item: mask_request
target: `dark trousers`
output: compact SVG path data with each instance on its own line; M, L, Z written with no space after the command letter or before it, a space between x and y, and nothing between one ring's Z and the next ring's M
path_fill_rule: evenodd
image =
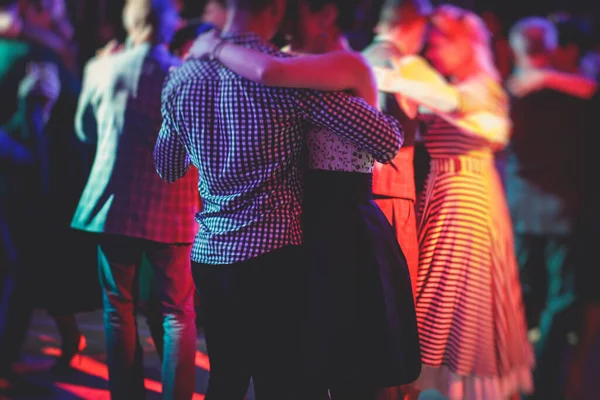
M0 279L0 377L6 376L10 375L12 366L19 356L22 346L25 341L33 310L31 281L33 278L21 269L17 269L4 274Z
M204 315L206 342L211 368L206 400L242 400L253 378L256 400L313 400L301 392L305 383L302 378L303 363L302 353L304 312L306 308L306 267L301 247L289 246L246 261L225 265L209 265L192 263L193 274Z
M576 313L575 275L577 264L576 238L571 236L515 234L516 251L520 269L527 320L529 328L539 327L540 337L535 346L536 358L535 385L536 391L535 398L544 399L562 399L561 377L564 371L563 367L568 344L566 336L576 328Z
M37 262L38 252L42 250L31 249L36 242L35 235L38 231L35 227L36 220L34 214L36 210L28 210L19 207L18 202L10 202L0 197L0 376L9 375L12 365L18 357L26 336L35 302L33 298L39 286L36 275L31 270L32 266Z
M164 333L162 367L163 399L191 399L194 391L195 369L196 337L194 302L194 289L190 264L191 243L181 245L160 243L122 236L99 235L99 265L100 279L103 290L104 319L107 347L107 363L109 370L109 387L112 399L136 400L145 398L144 377L142 361L142 351L137 332L137 323L135 315L138 290L138 277L144 252L154 271L157 295L163 320Z

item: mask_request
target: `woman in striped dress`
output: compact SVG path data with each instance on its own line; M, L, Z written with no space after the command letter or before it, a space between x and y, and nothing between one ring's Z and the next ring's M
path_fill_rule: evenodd
M426 146L431 157L431 169L420 201L418 220L420 254L416 306L422 355L423 371L417 383L418 390L436 389L450 399L501 400L532 391L533 352L528 341L517 265L514 253L511 223L501 183L494 165L493 152L506 144L509 136L508 100L499 82L499 75L493 66L488 34L478 16L458 7L445 5L439 7L433 15L427 55L440 73L451 78L449 84L431 69L419 71L418 79L398 75L388 70L377 70L378 87L402 94L429 109Z

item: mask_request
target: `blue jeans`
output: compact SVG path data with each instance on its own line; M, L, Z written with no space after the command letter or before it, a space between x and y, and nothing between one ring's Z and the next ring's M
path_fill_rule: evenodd
M135 400L145 398L144 377L142 361L142 349L139 341L135 314L138 289L138 278L143 254L145 253L153 269L158 299L163 317L164 343L162 367L163 400L191 400L194 391L196 338L194 299L194 285L191 273L191 244L173 245L116 235L101 235L99 243L99 271L101 284L103 289L104 319L107 348L107 363L109 370L109 389L113 400Z

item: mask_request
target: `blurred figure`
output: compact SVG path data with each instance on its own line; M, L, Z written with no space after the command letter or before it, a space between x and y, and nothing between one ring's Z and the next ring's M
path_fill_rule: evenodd
M0 144L2 148L0 159L0 342L0 394L5 393L15 395L25 395L31 387L11 370L12 365L17 360L27 333L37 293L40 289L39 277L35 268L39 264L40 260L31 249L32 241L44 239L43 227L38 233L33 233L31 227L42 219L48 196L48 183L45 169L48 167L48 135L44 128L50 106L56 99L60 85L55 66L51 64L37 64L30 64L34 69L38 66L47 70L43 73L30 71L21 82L19 89L19 112L4 127L0 127Z
M485 10L480 13L481 17L485 23L491 35L491 43L495 64L503 80L509 76L512 70L513 62L511 50L499 16L496 12L489 10Z
M77 143L74 139L73 130L71 120L74 114L79 91L79 82L65 64L51 38L57 37L53 30L59 31L55 24L63 25L62 36L66 42L72 34L68 28L69 24L60 1L55 2L20 1L20 14L16 13L18 9L14 7L13 20L20 24L19 41L27 42L36 48L44 50L56 63L62 90L45 129L51 139L48 144L47 167L43 169L48 192L45 206L53 212L43 212L44 221L39 223L46 231L44 245L46 258L38 260L36 275L44 284L36 293L35 305L45 307L56 321L61 338L62 353L56 365L57 370L68 367L71 360L84 344L73 314L74 311L90 311L99 305L95 298L97 281L89 272L90 256L94 256L91 245L70 230L69 225L76 199L80 195L83 184L87 178L89 149ZM62 260L49 268L45 263L49 260ZM78 285L68 284L69 279L77 281ZM74 303L73 298L79 299Z
M562 388L560 368L563 364L568 345L567 334L581 327L577 322L580 305L585 306L598 297L591 287L588 270L593 269L581 255L589 251L590 241L586 239L596 228L588 221L595 216L589 201L595 195L586 188L592 185L593 179L586 178L590 156L586 149L596 136L593 111L597 104L589 100L597 90L596 83L580 74L570 74L554 70L551 66L560 33L550 21L542 18L531 18L519 21L511 31L511 43L517 62L517 69L508 84L515 96L512 111L514 125L507 178L507 193L514 221L518 254L529 325L539 337L536 342L537 369L535 399L563 399L567 392L580 395L584 347L589 349L590 333L594 331L594 310L589 309L581 343L576 350L568 386ZM558 109L562 112L548 114L548 109ZM563 140L565 131L569 131L569 140ZM577 59L575 51L570 59Z
M404 132L404 143L397 156L388 164L375 163L373 174L373 193L376 202L392 225L407 261L414 295L416 296L416 285L418 273L419 249L417 237L416 211L415 206L416 196L414 163L415 149L415 142L420 123L416 104L400 94L388 93L380 90L379 99L381 110L401 121ZM425 43L429 20L433 7L428 0L386 0L382 7L379 20L375 29L376 35L372 44L362 52L371 65L389 68L400 71L404 68L417 68L409 65L418 63ZM407 386L403 388L384 388L377 394L380 400L389 400L401 398L412 390Z
M380 92L380 104L383 111L399 120L402 124L405 136L402 148L393 161L388 164L375 163L373 178L373 192L377 203L395 229L398 241L407 259L414 291L416 284L419 252L418 248L415 209L416 191L413 165L415 136L419 127L416 104L399 94ZM375 30L377 34L372 44L362 52L371 65L395 69L399 69L403 58L407 56L417 56L421 51L425 43L429 17L434 10L429 0L389 0L384 3L378 23Z
M22 18L22 25L21 34L23 37L36 42L51 49L60 56L63 62L73 73L78 69L76 50L73 43L74 35L74 29L70 22L66 11L65 0L20 0L20 6Z
M593 349L600 334L600 295L597 278L600 264L596 261L597 249L597 239L600 235L600 223L598 206L600 202L597 174L598 168L598 161L597 150L600 144L599 139L600 125L598 117L594 114L588 130L587 140L583 145L585 152L585 184L584 203L581 224L582 251L579 258L581 262L578 266L576 277L576 293L579 306L580 317L577 328L578 340L573 353L566 383L566 394L570 400L584 400L584 385L587 369L588 362L592 359L594 353ZM595 114L600 109L600 93L598 89L590 101L590 108Z
M586 166L586 143L598 132L592 132L594 103L589 100L593 83L584 77L555 71L551 67L560 34L549 20L541 18L530 18L519 21L511 30L510 41L515 57L517 69L509 81L509 88L516 89L512 109L513 130L507 167L507 196L514 223L517 253L520 266L529 329L535 329L537 368L535 374L535 399L564 399L566 394L562 381L561 367L564 363L568 347L567 334L578 328L576 322L579 302L583 293L577 286L584 268L581 254L589 245L586 237L591 229L580 230L590 222L583 220L594 213L585 212L586 198ZM578 50L564 48L561 57L564 69L575 69ZM530 87L527 93L519 81L527 81ZM569 132L568 140L564 140L564 132ZM561 110L556 113L548 113L548 110ZM538 87L531 89L538 80Z
M180 183L168 184L161 180L154 167L152 152L161 124L161 88L170 68L179 65L180 61L168 53L168 43L172 40L178 18L170 0L129 0L123 11L123 20L128 33L126 50L90 61L86 67L84 84L75 122L78 136L85 141L97 144L97 152L91 174L73 218L72 226L77 229L98 234L100 279L103 290L105 325L109 373L109 389L113 399L137 400L145 398L143 363L135 316L139 271L144 253L153 269L157 294L163 316L164 344L162 355L162 394L164 399L191 399L194 390L196 339L194 304L194 286L191 274L190 251L197 227L193 217L199 209L199 197L196 189L197 173L192 169Z
M482 20L472 12L450 5L441 5L434 11L426 54L437 70L421 68L413 80L392 70L376 69L379 89L391 92L398 92L424 106L423 117L429 125L425 140L431 159L431 167L424 195L420 200L418 219L420 252L416 302L423 370L416 384L420 390L435 389L451 400L468 400L507 399L532 391L533 352L528 341L517 265L513 247L512 227L501 183L494 165L493 152L507 144L509 136L508 99L500 84L500 76L493 63L489 34ZM450 77L452 83L448 83L442 76Z
M479 13L485 23L491 36L491 46L495 65L498 70L503 81L509 76L513 68L513 57L504 28L500 19L499 13L489 9L485 9ZM495 152L495 164L503 181L504 169L506 160L505 148ZM484 2L484 7L487 5Z
M378 43L383 41L384 49L386 44L393 43L401 56L422 56L429 24L429 15L432 10L432 6L428 0L388 0L383 3L380 13L380 17L375 28L376 37L374 43L375 49L367 48L365 54L369 59L371 51L376 53L382 51ZM429 156L425 148L422 137L424 133L423 126L416 117L414 103L408 120L403 121L403 126L408 126L408 141L401 150L398 157L405 157L412 152L413 164L407 172L414 175L414 184L415 198L418 199L420 193L423 189L426 177L429 170ZM376 164L377 168L375 172L375 186L380 184L376 182L387 182L394 174L389 174L390 168L382 167ZM415 270L409 243L400 241L411 265L411 276ZM405 99L400 102L405 108L410 102ZM419 59L410 58L415 61L414 65L418 65ZM388 95L388 102L394 95ZM376 176L382 174L381 179ZM376 193L380 196L384 193ZM417 284L415 278L413 284ZM380 207L383 202L379 202Z
M591 38L591 29L585 21L578 19L569 17L557 18L556 25L558 43L552 55L552 66L560 71L572 73L577 73L581 72L581 62L583 57L589 49Z
M46 126L61 89L57 59L45 49L17 39L0 38L0 139L4 156L0 159L0 273L1 282L0 305L0 379L7 379L9 388L20 386L18 377L12 372L12 365L18 356L26 336L30 318L40 286L37 271L40 260L37 256L40 249L45 249L45 215L48 209L49 189L49 136L46 131ZM17 1L1 0L0 12L17 16Z
M224 28L227 17L228 11L227 4L227 0L208 0L205 6L203 14L201 18L203 22L208 23L214 25L217 29L221 30Z
M48 48L61 55L66 49L66 47L73 38L74 34L74 30L65 12L64 0L19 0L20 5L18 12L10 13L4 11L0 11L0 36L18 38L31 41Z
M592 43L590 51L584 55L581 64L582 72L587 76L597 81L600 81L600 20L598 20L594 26L593 29Z

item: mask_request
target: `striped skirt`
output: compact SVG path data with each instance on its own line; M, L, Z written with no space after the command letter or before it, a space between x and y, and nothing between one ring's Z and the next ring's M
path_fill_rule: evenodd
M420 251L416 307L422 353L423 371L417 383L420 390L436 389L450 399L501 400L517 393L527 393L532 391L531 371L534 363L534 356L527 335L518 269L514 253L511 223L501 183L491 158L479 158L461 156L450 158L434 158L419 208L418 222Z

